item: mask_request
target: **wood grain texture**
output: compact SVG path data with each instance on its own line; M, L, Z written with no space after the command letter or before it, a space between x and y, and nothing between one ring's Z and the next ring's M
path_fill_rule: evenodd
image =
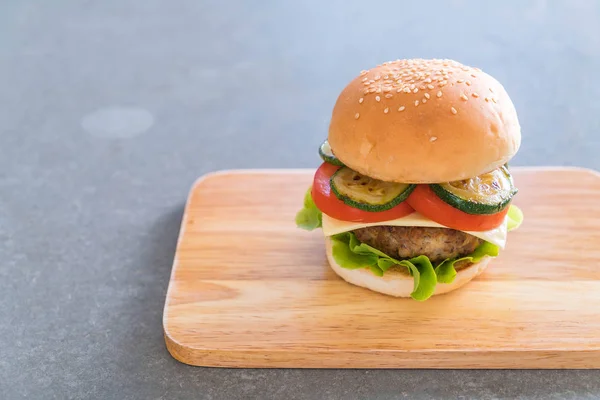
M164 331L167 348L177 360L192 365L230 367L365 368L600 368L600 174L584 169L513 169L519 192L514 201L525 213L525 221L519 230L510 233L506 249L490 265L485 273L459 290L421 303L408 299L396 299L347 284L332 272L326 261L322 231L307 232L296 228L293 220L315 171L234 171L211 174L198 181L192 189L185 212L164 311Z

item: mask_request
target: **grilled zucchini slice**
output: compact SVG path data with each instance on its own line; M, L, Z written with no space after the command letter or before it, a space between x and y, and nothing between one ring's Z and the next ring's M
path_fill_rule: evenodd
M388 210L396 206L406 199L417 185L406 184L393 182L386 182L374 179L361 174L347 167L341 167L331 178L330 183L333 193L346 204L365 211L376 212Z
M469 179L439 184L434 184L430 185L434 193L444 201L450 205L468 214L495 214L505 209L509 204L517 190L514 186L512 176L505 165L491 172Z

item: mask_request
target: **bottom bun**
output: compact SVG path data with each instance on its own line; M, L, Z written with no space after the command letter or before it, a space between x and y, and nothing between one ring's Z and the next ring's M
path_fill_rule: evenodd
M414 287L414 282L413 277L406 272L404 268L391 268L381 277L374 275L369 268L359 269L350 269L344 268L335 262L332 253L332 243L330 237L325 237L326 252L329 263L334 272L349 283L372 290L373 291L396 297L410 297ZM480 262L472 264L465 268L459 270L453 282L448 284L438 283L433 295L437 295L450 292L461 287L476 277L484 271L491 259L489 256L485 256Z

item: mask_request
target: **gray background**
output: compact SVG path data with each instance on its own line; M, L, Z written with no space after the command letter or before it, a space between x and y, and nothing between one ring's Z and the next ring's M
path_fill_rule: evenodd
M52 1L2 0L0 4L0 399L103 398L130 399L181 398L216 399L251 398L474 398L600 398L600 372L590 371L448 371L224 370L187 367L174 361L165 350L161 328L162 309L184 202L191 183L204 172L226 168L257 168L316 167L316 147L326 135L329 114L340 89L362 69L390 59L409 57L450 57L485 69L503 82L520 112L524 141L514 165L576 165L600 169L600 143L600 1L387 1L260 1L56 0Z

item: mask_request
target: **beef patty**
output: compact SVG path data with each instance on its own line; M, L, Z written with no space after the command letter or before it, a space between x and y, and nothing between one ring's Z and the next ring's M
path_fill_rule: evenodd
M427 256L434 264L449 258L461 257L471 253L484 241L461 231L445 228L411 227L377 226L356 229L354 232L358 240L385 253L391 257L399 259L407 259L421 255Z

